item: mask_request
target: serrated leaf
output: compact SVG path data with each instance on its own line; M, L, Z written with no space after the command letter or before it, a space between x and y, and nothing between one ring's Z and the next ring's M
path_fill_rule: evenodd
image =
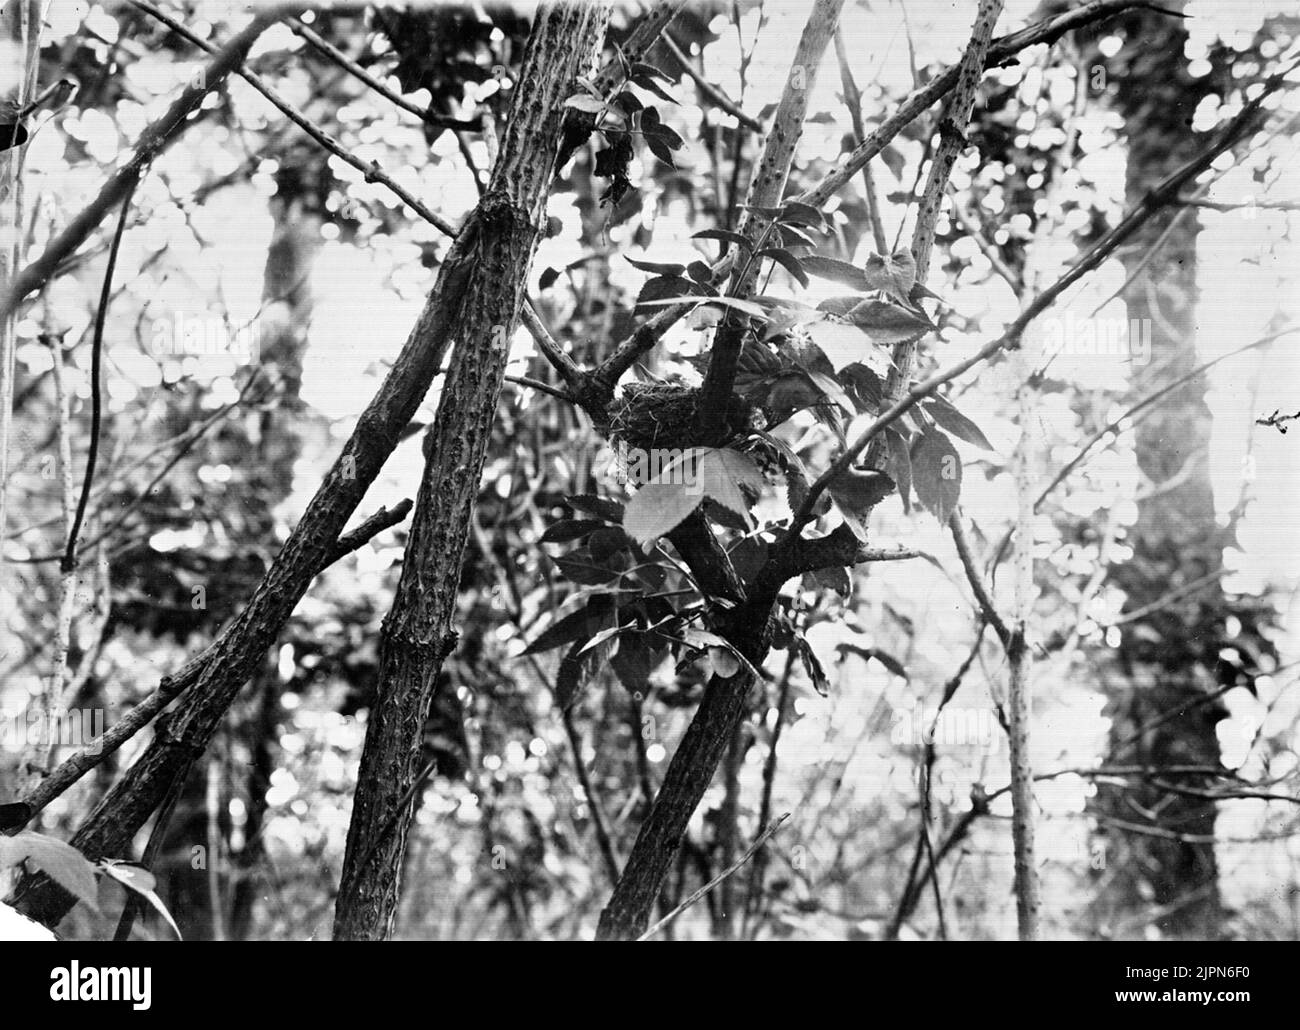
M945 523L960 499L962 468L960 458L950 439L940 431L932 430L923 434L913 445L910 453L914 488L918 499L941 523Z
M697 508L705 497L698 487L688 489L683 483L651 482L641 487L628 503L624 516L623 529L644 548L670 532Z
M660 276L673 277L680 277L686 270L686 265L679 263L665 263L636 260L624 255L626 261L637 269Z
M838 374L840 381L850 389L865 410L874 413L879 411L883 398L884 384L878 375L870 368L859 362L847 364Z
M904 305L910 305L910 293L915 282L917 269L915 259L910 250L901 248L888 258L877 254L869 254L864 271L865 276L872 289L879 290L896 299Z
M980 428L945 399L937 396L933 396L922 404L923 408L941 427L960 439L991 452L996 451Z
M805 288L809 287L809 280L801 265L800 260L788 251L780 248L766 248L758 252L758 257L768 257L775 261L779 264Z
M896 488L894 482L887 474L870 470L851 469L829 480L828 489L841 511L864 517Z
M869 292L872 288L864 272L853 264L837 259L816 255L808 255L802 259L803 268L810 275L845 285L864 293Z
M743 484L754 490L761 489L763 478L752 458L738 451L727 449L704 449L696 458L696 480L705 495L743 518L747 526L752 529L753 523L749 513L749 502L740 488Z

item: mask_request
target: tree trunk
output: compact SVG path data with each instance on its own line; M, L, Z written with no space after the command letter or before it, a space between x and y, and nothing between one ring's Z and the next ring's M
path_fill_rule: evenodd
M1216 574L1221 570L1224 540L1216 519L1207 456L1212 424L1202 378L1183 387L1170 403L1156 406L1136 429L1137 461L1147 481L1138 502L1138 520L1128 536L1134 557L1113 572L1127 596L1126 611L1158 607L1124 626L1118 654L1124 685L1112 698L1111 764L1219 766L1220 757L1215 725L1227 712L1212 698L1214 661L1206 649L1224 604ZM1167 935L1202 939L1217 936L1222 919L1213 837L1217 810L1211 800L1172 793L1140 778L1121 790L1107 786L1099 792L1099 809L1110 842L1105 863L1115 875L1103 899L1102 930L1114 919L1156 907L1164 913L1158 924ZM1193 114L1210 81L1189 76L1183 51L1188 35L1181 20L1146 10L1126 19L1127 52L1134 55L1119 88L1118 106L1125 116L1129 150L1126 178L1127 202L1132 205L1165 176L1206 146L1190 128ZM1173 209L1150 220L1126 254L1127 272L1136 276L1125 292L1130 336L1150 332L1150 363L1130 370L1133 395L1142 397L1196 367L1195 310L1197 222L1194 210ZM1174 603L1158 604L1172 590L1207 576L1209 585ZM1149 249L1176 218L1172 231L1152 260L1139 270ZM1180 777L1181 786L1207 788L1212 782ZM1127 831L1117 821L1139 827Z
M410 815L410 789L416 777L423 727L442 662L456 645L452 627L465 545L511 343L535 248L544 230L546 200L558 152L566 99L601 45L609 10L606 5L574 3L542 6L534 23L491 182L460 236L473 253L459 318L453 333L457 342L434 422L425 439L426 463L398 590L383 629L377 697L370 712L336 910L335 939L380 939L392 935Z
M643 932L689 822L745 714L752 680L744 670L729 678L712 676L696 713L670 763L659 792L598 925L597 939L633 939ZM789 78L752 181L747 204L752 208L773 207L780 204L822 58L838 23L842 0L819 0L811 13L794 56ZM761 574L745 602L727 614L725 636L756 668L765 660L770 643L769 622L773 603L783 582ZM744 323L728 316L715 338L699 406L703 425L716 431L719 413L727 410L744 333ZM714 554L720 548L702 515L688 518L670 537L708 592L726 597L734 593L726 574L730 563ZM740 267L733 274L729 295L749 296L753 291L756 274L746 275ZM762 217L751 213L740 230L752 240L762 234Z

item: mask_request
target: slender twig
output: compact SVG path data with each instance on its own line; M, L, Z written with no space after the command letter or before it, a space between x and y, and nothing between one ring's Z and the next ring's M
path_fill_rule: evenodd
M599 848L611 886L617 883L621 871L601 806L595 803L596 795L582 755L582 742L581 735L573 719L572 708L560 705L561 717L573 756L574 769L591 814Z
M861 105L861 93L852 74L844 39L843 26L839 25L836 29L834 39L844 99L849 111L854 134L854 145L860 145L866 137ZM886 255L888 245L880 213L870 161L862 163L865 204L876 250L879 255Z
M75 570L77 541L91 491L100 442L102 411L102 359L104 327L112 293L112 280L133 193L143 173L129 184L123 197L120 216L109 251L96 318L92 342L91 387L91 421L89 447L82 488L73 520L69 529L64 556L61 562L61 571L68 573Z
M362 173L366 182L377 182L386 187L422 218L451 238L459 232L450 222L434 212L382 170L376 161L368 163L353 154L333 137L309 119L297 108L286 100L240 60L232 70L247 82L321 146ZM191 32L181 23L153 5L142 0L131 0L132 5L164 24L191 44L213 54L216 48Z
M983 580L973 556L964 529L960 507L951 513L948 520L948 526L954 541L958 555L984 619L993 629L1005 648L1010 642L1011 634L1000 616Z
M717 86L706 79L691 63L689 59L669 34L665 33L659 42L676 58L684 73L696 84L701 96L716 108L737 119L741 124L755 132L763 132L763 124L757 119L747 114Z
M706 895L724 880L743 867L765 842L778 831L782 824L791 816L788 812L783 814L761 833L739 859L694 892L668 914L648 928L637 940L642 941L648 940L670 923L679 915Z
M395 105L434 126L462 131L479 131L482 126L482 118L467 120L453 118L421 107L390 88L370 74L363 68L305 24L299 16L286 21L287 26L335 64Z

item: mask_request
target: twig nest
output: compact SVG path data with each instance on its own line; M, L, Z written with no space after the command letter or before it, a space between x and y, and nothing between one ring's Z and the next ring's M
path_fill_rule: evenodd
M622 395L610 408L610 435L631 447L648 450L656 448L685 448L701 446L719 446L747 425L747 408L740 398L732 396L721 438L705 439L697 424L700 389L677 382L635 382L624 385Z

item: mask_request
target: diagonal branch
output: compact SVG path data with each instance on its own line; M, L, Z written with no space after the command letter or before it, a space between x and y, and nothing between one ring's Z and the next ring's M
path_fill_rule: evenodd
M163 116L145 129L128 161L106 181L98 194L46 248L42 255L17 274L0 300L0 322L13 312L22 300L49 280L62 263L73 255L111 210L117 207L143 174L145 168L191 124L190 115L199 110L204 97L219 88L233 70L240 65L259 36L291 6L274 5L262 8L248 25L218 52L197 79L200 84L186 88Z

